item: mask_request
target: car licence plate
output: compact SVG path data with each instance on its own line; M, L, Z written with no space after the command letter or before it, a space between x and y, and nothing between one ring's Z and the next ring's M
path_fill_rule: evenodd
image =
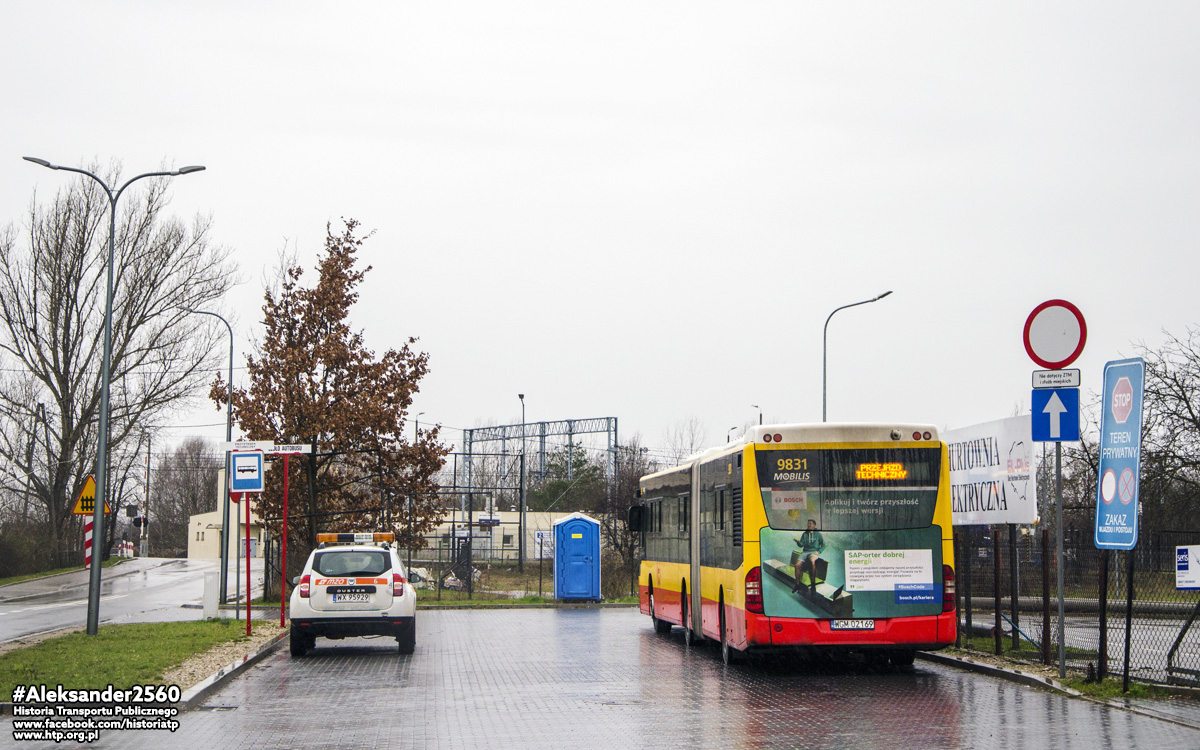
M830 620L830 626L832 630L875 630L875 621L872 619L851 619L849 620Z
M336 603L365 603L370 601L370 594L364 593L335 593L332 600Z

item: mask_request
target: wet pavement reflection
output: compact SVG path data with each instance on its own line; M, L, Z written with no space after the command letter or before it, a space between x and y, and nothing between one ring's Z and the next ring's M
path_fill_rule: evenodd
M655 635L648 619L633 610L421 610L416 655L398 656L394 639L321 640L307 658L291 658L283 647L211 696L200 709L184 714L178 736L165 737L153 732L108 732L94 747L158 747L185 742L199 747L426 748L823 748L1088 748L1107 747L1200 748L1200 731L1114 709L920 661L910 672L776 654L724 666L715 647L685 648L679 628L668 636Z

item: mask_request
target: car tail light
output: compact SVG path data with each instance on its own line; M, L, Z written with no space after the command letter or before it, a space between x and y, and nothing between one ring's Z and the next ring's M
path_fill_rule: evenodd
M300 580L298 589L300 598L309 598L310 594L310 575L304 575Z
M761 568L756 566L747 572L745 580L745 595L746 611L758 614L764 614L763 603L761 577Z
M392 591L393 597L399 597L403 595L404 590L404 586L406 582L405 578L398 574L393 574Z
M955 611L955 603L956 589L954 571L950 565L943 565L943 612L951 612Z

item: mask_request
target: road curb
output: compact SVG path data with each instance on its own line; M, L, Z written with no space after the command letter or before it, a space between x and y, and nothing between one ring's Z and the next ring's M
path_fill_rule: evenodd
M917 651L917 657L929 661L983 674L1032 687L1044 688L1073 697L1087 698L1084 694L1052 679L1017 670L998 667L973 660L967 657L957 657L931 652Z
M1200 729L1200 721L1193 721L1145 707L1132 705L1120 699L1109 700L1094 698L1054 680L1014 669L1008 669L978 662L966 657L958 657L935 653L917 651L917 658L955 668L963 669L1031 687L1043 688L1073 698L1081 699L1096 704L1192 729Z
M186 711L196 708L206 698L218 688L231 679L263 659L278 647L288 635L290 631L285 630L259 647L254 653L243 656L241 660L234 661L220 669L215 673L199 683L185 691L177 705L181 710Z

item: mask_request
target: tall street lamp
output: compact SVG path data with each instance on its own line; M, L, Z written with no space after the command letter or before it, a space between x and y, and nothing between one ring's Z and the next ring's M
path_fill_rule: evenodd
M221 562L219 582L219 599L221 604L227 603L227 576L228 548L231 538L228 533L230 505L228 490L229 485L231 452L226 449L225 472L226 488L222 488L222 541L220 558ZM187 313L209 315L217 318L225 324L229 333L229 359L227 405L227 420L226 443L232 443L231 425L232 391L232 377L234 357L234 339L231 325L224 317L215 312L199 310L183 307Z
M761 426L763 422L762 411L760 405L751 404L751 407L757 409L759 414L759 425Z
M26 156L25 160L50 169L79 173L92 179L102 187L110 201L110 230L108 247L104 339L103 346L101 396L99 415L97 457L95 466L96 498L93 516L94 538L103 544L104 534L104 506L107 489L107 451L109 435L109 415L113 289L115 237L115 212L117 201L126 188L135 181L148 177L171 177L204 170L205 166L188 166L172 171L162 171L139 174L125 182L115 193L101 178L86 170L52 164L47 160ZM90 573L86 634L96 636L98 629L101 572L100 555L93 555Z
M525 556L526 510L525 477L525 410L524 393L518 394L521 404L522 413L521 444L520 473L520 490L519 547L518 571L522 573ZM539 570L541 564L539 551Z
M891 294L891 289L873 298L841 306L833 310L827 318L824 328L823 339L823 360L822 383L822 422L826 422L826 385L827 363L827 333L829 322L835 313L841 310L860 305L871 303L879 300Z

